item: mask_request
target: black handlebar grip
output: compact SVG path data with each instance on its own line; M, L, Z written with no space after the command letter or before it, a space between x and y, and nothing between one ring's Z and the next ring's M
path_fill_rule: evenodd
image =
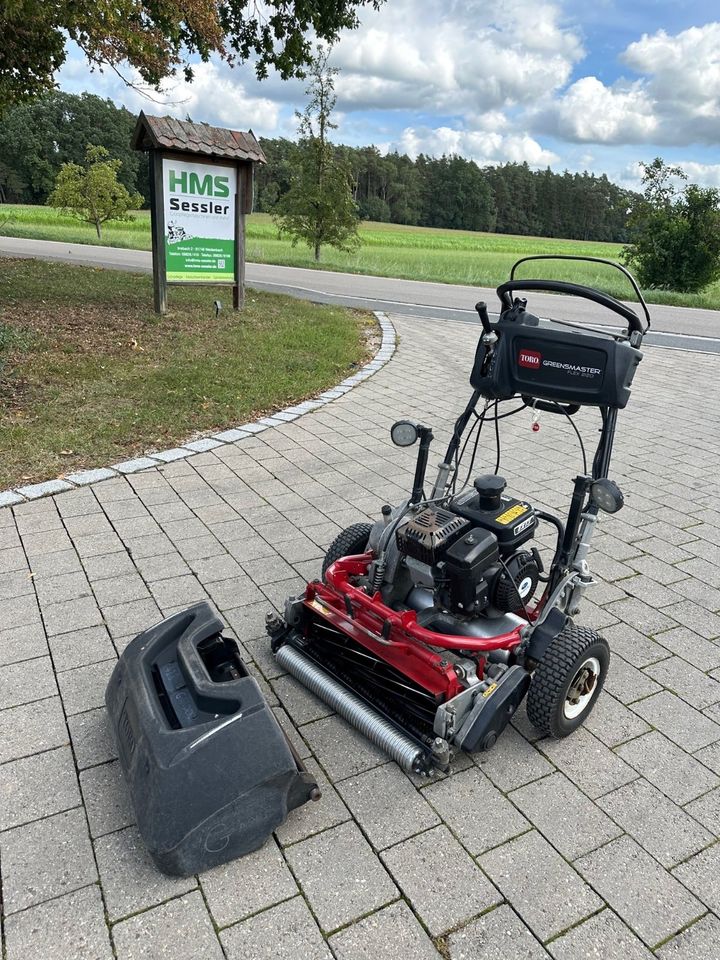
M480 301L474 306L478 314L485 333L490 335L491 329L487 307L487 305L484 301Z

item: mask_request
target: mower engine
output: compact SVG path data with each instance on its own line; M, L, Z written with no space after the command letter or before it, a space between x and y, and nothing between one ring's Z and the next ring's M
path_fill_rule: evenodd
M498 618L506 618L508 630L518 622L515 614L521 614L537 588L542 566L537 549L521 549L534 535L538 522L535 512L529 504L503 494L507 483L501 476L486 475L477 478L473 489L461 493L442 506L431 505L409 514L396 531L394 547L390 546L382 593L384 602L394 610L411 609L420 613L423 626L448 634L484 636L499 632Z

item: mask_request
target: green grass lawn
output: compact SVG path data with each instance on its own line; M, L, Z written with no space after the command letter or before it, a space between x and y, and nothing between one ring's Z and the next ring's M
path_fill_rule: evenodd
M303 245L292 246L289 240L280 237L268 214L255 214L247 218L247 257L248 261L335 270L380 276L485 286L495 286L507 279L512 264L521 256L546 253L594 256L617 260L622 247L616 244L469 232L365 222L360 226L361 246L357 252L348 254L327 247L323 249L321 262L316 264L309 249ZM0 235L97 244L95 229L51 208L36 206L0 205ZM602 288L619 297L631 298L631 291L627 281L610 269L578 264L554 264L536 268L536 275L569 280ZM104 225L102 244L150 250L150 227L148 211L141 211L134 221ZM715 308L720 300L720 282L697 294L683 294L671 291L650 290L645 294L650 302Z
M230 427L321 392L357 370L368 354L368 336L377 336L374 318L368 313L315 305L282 296L250 292L242 313L232 312L230 288L173 288L170 298L171 311L162 319L153 313L151 277L40 261L1 259L0 266L0 489L122 460L146 451L171 447L193 435ZM226 307L216 320L212 301L220 295Z

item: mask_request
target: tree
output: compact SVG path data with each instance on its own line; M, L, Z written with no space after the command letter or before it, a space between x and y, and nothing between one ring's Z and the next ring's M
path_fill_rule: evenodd
M84 167L74 163L63 164L58 175L54 189L48 200L49 205L62 208L85 222L93 224L100 240L102 224L110 220L129 220L128 211L139 207L144 199L138 193L131 194L118 180L118 173L123 163L119 160L109 158L109 152L102 146L88 145Z
M0 160L15 176L16 189L12 190L12 198L18 202L45 203L63 163L83 164L88 143L104 146L112 156L123 161L118 180L130 191L149 197L148 156L130 149L130 140L137 118L131 111L114 105L112 101L87 93L77 95L54 91L28 103L19 104L8 110L0 123Z
M687 181L687 176L681 168L667 165L657 157L651 164L642 164L644 192L632 206L628 222L630 241L623 251L623 260L636 271L640 285L689 292L699 291L720 277L720 190L689 184L678 190L677 181Z
M65 41L68 36L83 50L92 66L108 66L118 72L126 61L137 70L143 82L157 88L164 79L181 71L187 80L192 80L191 56L207 61L214 53L231 65L253 59L258 77L265 77L271 65L285 78L303 75L303 68L312 61L312 48L308 34L332 43L343 29L352 29L358 25L357 9L368 4L377 9L384 0L264 0L261 6L256 0L173 0L4 0L0 8L0 113L10 104L34 97L53 86L53 77L66 58Z
M338 70L328 67L329 52L321 48L310 69L310 83L306 92L311 98L303 114L298 114L300 138L294 154L295 171L288 191L275 206L274 220L281 233L288 233L294 244L302 240L313 250L315 261L319 260L322 245L328 244L342 250L354 250L360 242L357 234L358 212L352 196L352 178L349 164L328 140L328 131L337 127L330 119L336 100L334 92L334 77Z

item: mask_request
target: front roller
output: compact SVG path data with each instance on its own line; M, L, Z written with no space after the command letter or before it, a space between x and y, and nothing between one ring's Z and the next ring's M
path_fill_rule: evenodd
M136 637L122 654L106 690L106 703L122 769L129 787L140 833L157 866L168 874L186 876L239 857L261 846L290 810L320 796L317 784L297 757L255 681L247 672L234 641L222 636L223 625L205 602L163 621Z

